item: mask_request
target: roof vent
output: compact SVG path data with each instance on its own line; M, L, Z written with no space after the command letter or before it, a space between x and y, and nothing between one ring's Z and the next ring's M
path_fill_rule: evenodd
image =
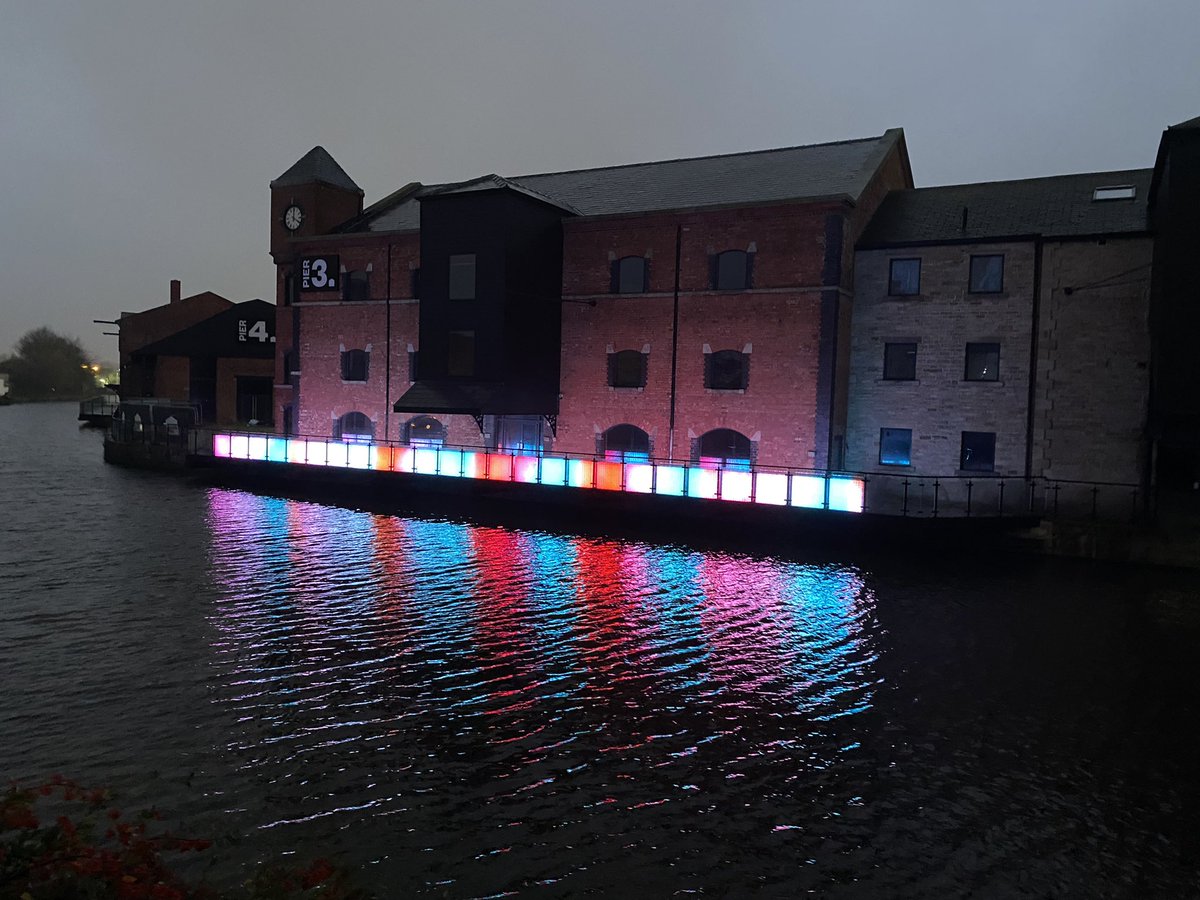
M1113 186L1097 187L1093 193L1093 201L1121 200L1131 200L1135 198L1135 187L1131 185L1121 185L1119 186Z

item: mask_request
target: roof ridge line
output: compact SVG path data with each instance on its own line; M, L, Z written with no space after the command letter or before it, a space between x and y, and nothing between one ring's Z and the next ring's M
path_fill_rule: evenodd
M909 188L893 189L893 191L916 190L920 191L1007 184L1012 184L1039 181L1046 181L1070 178L1109 175L1139 174L1153 171L1153 167L1137 167L1137 168L1066 173L1054 175L1032 176L1023 178L931 185Z
M820 147L828 147L879 141L887 135L886 131L882 134L867 137L753 150L723 153L621 164L608 166L588 167L548 172L529 173L513 176L508 176L511 180L602 171L610 171L618 169L642 167L742 156L749 156Z
M352 225L375 215L394 204L425 187L420 181L412 181L365 207L362 212L347 224Z

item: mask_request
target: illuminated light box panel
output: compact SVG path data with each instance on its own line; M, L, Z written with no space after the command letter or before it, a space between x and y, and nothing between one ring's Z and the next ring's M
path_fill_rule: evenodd
M489 480L507 481L512 479L514 457L506 454L493 453L481 454L485 457L484 464L483 477Z
M531 456L424 447L394 447L329 440L312 440L239 434L217 434L212 437L214 457L461 478L511 481L519 483L558 486L804 508L833 510L862 513L865 499L864 480L847 476L829 476L662 465L645 462L623 462Z
M412 469L415 474L434 475L438 474L438 450L430 448L416 448L411 451L413 457L412 464Z
M602 490L619 491L623 490L623 474L624 464L617 462L594 462L595 487Z
M835 510L858 513L862 513L865 505L865 483L862 479L835 476L829 478L830 494L830 508Z
M530 484L540 484L540 461L538 457L519 456L514 459L513 474L513 480L519 483Z

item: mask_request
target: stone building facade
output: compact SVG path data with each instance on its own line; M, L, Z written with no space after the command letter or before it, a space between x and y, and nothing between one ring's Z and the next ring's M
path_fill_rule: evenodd
M1043 245L1037 369L1034 399L1032 472L1048 479L1142 484L1150 477L1151 448L1147 426L1149 416L1151 343L1149 298L1154 241L1149 237L1112 235L1089 240L1047 241Z
M1000 476L1141 484L1146 480L1150 261L1152 246L1147 223L1148 169L902 191L889 196L864 235L857 254L851 363L848 468L885 475L961 477Z
M1021 476L1025 467L1030 348L1035 287L1035 248L1032 242L1002 243L991 242L860 251L857 258L854 321L850 358L850 413L847 467L855 471L882 472L905 470L951 474L962 469L962 432L994 434L992 472ZM1000 257L1003 282L998 292L971 292L971 259ZM895 259L919 268L919 289L914 293L889 293L889 273ZM908 451L904 453L902 436L881 435L884 429L910 431ZM890 455L880 441L894 440ZM979 353L990 357L986 363L974 359Z

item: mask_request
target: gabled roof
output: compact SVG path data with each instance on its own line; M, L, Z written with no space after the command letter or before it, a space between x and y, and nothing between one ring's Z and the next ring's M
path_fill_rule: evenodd
M506 185L587 217L828 198L858 200L888 153L904 139L902 129L892 129L877 137L787 148L590 169L506 177L492 175L450 185L429 185L397 197L394 202L376 204L345 230L385 232L419 229L419 202L422 197L453 190L484 190Z
M465 182L432 187L420 194L421 199L427 199L431 197L462 194L494 190L510 190L564 210L574 215L579 215L580 211L566 203L532 189L516 181L493 174Z
M322 146L315 146L284 173L270 183L270 188L292 186L318 182L363 195L363 191L359 187Z
M1046 237L1076 237L1090 235L1145 232L1148 228L1147 209L1152 169L1140 169L892 191L883 202L857 243L860 249L909 244L988 240L1039 235ZM1133 199L1093 199L1096 188L1131 186L1134 190Z
M135 356L210 356L230 358L266 358L275 356L274 340L276 307L265 301L257 299L235 304L227 309L162 339L132 351ZM256 321L265 321L270 338L264 342L252 336L242 341L238 323L244 320L251 329Z
M143 317L151 318L169 311L175 316L181 307L211 306L210 316L223 307L227 308L234 305L232 301L211 291L204 291L184 297L175 303L164 303L152 308L138 312L122 311L118 317L122 318Z

